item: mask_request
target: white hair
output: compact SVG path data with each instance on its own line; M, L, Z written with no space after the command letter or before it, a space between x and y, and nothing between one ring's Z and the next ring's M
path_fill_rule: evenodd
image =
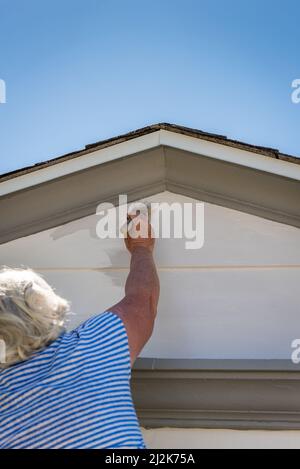
M30 269L18 269L2 268L0 271L0 341L5 344L5 361L0 366L6 367L24 360L28 359L33 353L42 349L58 338L63 330L64 323L66 315L69 311L70 307L68 302L57 295L44 279Z

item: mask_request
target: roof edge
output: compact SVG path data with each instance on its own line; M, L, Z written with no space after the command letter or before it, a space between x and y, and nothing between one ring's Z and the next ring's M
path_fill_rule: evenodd
M122 134L87 145L82 149L29 166L0 175L0 183L33 172L61 163L65 161L85 155L110 146L114 145L161 130L164 130L181 134L236 148L291 163L300 165L300 157L282 153L278 150L270 147L259 146L232 139L228 139L226 136L207 132L197 129L187 127L176 124L162 122L147 126Z

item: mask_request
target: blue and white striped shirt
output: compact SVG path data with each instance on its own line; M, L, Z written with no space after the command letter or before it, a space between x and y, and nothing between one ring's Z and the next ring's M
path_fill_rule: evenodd
M131 372L129 347L127 333L122 320L113 312L106 312L88 320L72 332L65 332L47 348L33 355L29 360L12 366L0 372L0 448L29 449L146 448L144 443L132 399L130 385Z

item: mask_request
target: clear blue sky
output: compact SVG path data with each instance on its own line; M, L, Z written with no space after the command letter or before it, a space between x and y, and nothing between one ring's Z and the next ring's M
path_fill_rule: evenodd
M292 154L300 155L300 106L291 102L291 82L300 76L300 5L298 0L150 0L0 0L1 31L0 78L7 82L7 103L0 106L0 173L52 158L80 148L87 144L157 122L169 122L219 133L255 144L270 146Z

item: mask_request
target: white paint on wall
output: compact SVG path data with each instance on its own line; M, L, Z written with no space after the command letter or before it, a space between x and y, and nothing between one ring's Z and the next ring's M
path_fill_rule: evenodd
M158 240L156 248L156 259L159 266L174 268L189 267L193 268L214 267L253 267L300 266L300 229L263 219L259 217L211 204L205 202L205 243L202 249L189 251L184 248L185 240L176 239L166 240ZM123 247L123 241L118 239L112 240L100 240L96 235L96 225L100 218L94 215L61 226L56 228L10 242L0 246L0 253L1 263L13 266L28 265L35 268L70 269L98 269L111 267L115 269L128 266L129 258ZM146 199L150 202L198 202L194 199L166 192Z
M163 428L161 429L143 429L143 433L147 447L150 449L300 449L300 431L252 431L222 430L194 429L189 429Z
M190 272L160 272L161 296L158 316L153 335L141 354L142 357L170 358L183 358L232 359L236 358L255 359L290 358L292 341L300 332L300 321L298 292L299 288L299 271L242 271L208 271ZM72 299L73 310L77 315L72 317L71 328L92 315L107 309L122 299L127 272L74 272L41 271L48 281L57 288L58 292L64 296Z
M162 286L158 317L153 336L141 354L145 357L168 358L257 358L290 358L292 340L300 336L300 230L243 213L211 204L205 204L205 243L203 248L197 251L188 251L184 249L185 240L158 240L155 254ZM92 315L104 311L122 298L130 259L121 240L99 240L95 235L97 219L95 215L0 246L0 257L2 265L17 266L29 266L38 270L56 287L59 293L71 300L76 314L69 326L72 327ZM146 200L153 201L185 202L193 200L176 194L164 193Z

